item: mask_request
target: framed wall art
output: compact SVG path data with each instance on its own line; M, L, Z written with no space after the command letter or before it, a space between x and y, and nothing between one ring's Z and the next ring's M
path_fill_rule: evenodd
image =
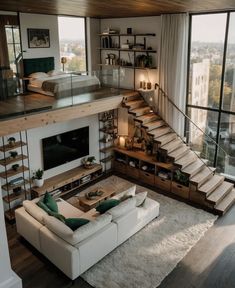
M31 48L49 48L50 46L50 40L49 29L35 29L29 28L27 29L28 37L28 47Z

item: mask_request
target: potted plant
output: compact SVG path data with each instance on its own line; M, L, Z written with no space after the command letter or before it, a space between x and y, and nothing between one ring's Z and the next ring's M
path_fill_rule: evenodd
M33 174L34 185L37 187L42 187L44 183L44 181L43 177L44 171L41 169L37 169Z
M12 169L15 171L17 171L19 167L19 164L14 164L13 166L12 164Z
M18 154L18 152L16 151L10 151L9 153L11 158L16 158Z
M14 137L10 137L9 139L8 137L8 142L10 147L14 147L15 145L16 139Z
M189 176L188 176L180 171L181 170L176 170L174 176L175 181L182 185L186 186L187 188L189 185Z
M95 163L95 159L96 160L94 156L89 156L91 157L84 158L82 161L84 168L90 169L93 168L93 167Z

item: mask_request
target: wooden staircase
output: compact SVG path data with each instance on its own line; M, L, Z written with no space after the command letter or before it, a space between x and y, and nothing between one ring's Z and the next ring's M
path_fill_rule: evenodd
M190 200L212 210L219 215L226 213L231 206L235 203L235 190L234 185L229 182L225 181L224 177L215 173L215 168L207 166L206 161L202 159L191 150L169 126L163 119L153 111L138 92L133 91L126 94L123 99L123 107L128 108L128 113L132 115L135 122L139 124L154 141L157 145L158 149L167 155L168 159L170 159L174 165L179 167L179 169L189 177L190 187L190 193L189 200Z

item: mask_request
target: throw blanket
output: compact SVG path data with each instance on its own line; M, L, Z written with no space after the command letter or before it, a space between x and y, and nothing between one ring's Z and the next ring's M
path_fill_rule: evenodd
M67 90L72 89L72 79L70 77L66 77L66 78L55 79L51 80L43 81L42 85L42 89L45 91L47 91L55 94L56 93L59 91L59 85L62 84L64 85L65 83Z

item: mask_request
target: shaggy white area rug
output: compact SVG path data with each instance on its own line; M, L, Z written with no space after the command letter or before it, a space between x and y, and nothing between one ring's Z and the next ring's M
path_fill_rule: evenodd
M81 276L86 281L93 286L97 288L152 288L157 287L168 274L175 268L177 264L198 241L213 224L217 217L202 210L194 208L181 202L172 199L140 186L137 186L137 192L148 191L148 196L160 203L160 216L154 220L144 228L128 240L113 251ZM108 183L113 185L118 191L122 191L123 189L134 184L116 176L112 176L98 183L101 188L103 183Z

